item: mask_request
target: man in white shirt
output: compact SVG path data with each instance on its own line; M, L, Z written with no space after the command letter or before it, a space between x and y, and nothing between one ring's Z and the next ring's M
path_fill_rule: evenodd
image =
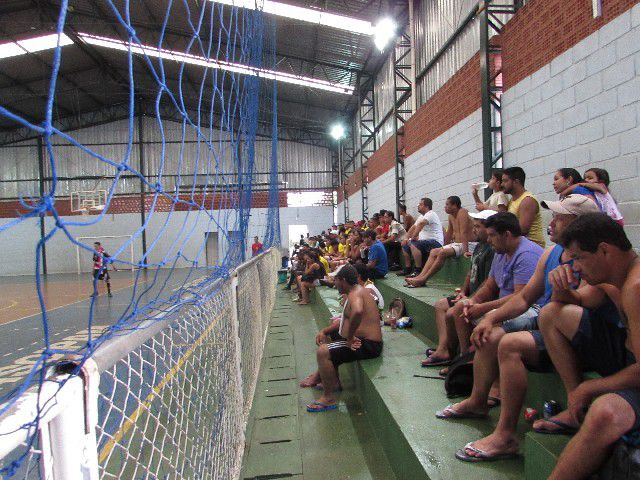
M402 242L405 265L405 269L401 275L418 275L422 269L424 258L428 258L431 250L435 248L441 248L444 241L444 234L441 222L437 214L432 211L433 203L431 199L426 197L421 199L418 208L420 214L415 223L407 233L407 238ZM413 258L414 264L414 269L411 269L411 258Z

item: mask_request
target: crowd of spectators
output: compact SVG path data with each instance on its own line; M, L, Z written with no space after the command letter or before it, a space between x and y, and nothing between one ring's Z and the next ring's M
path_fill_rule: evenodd
M640 354L640 262L625 233L623 218L608 188L609 176L605 169L591 168L582 176L573 168L561 168L554 174L553 187L559 198L541 202L525 188L526 174L519 166L495 172L487 185L492 194L483 202L477 184L472 192L476 211L468 211L458 196L448 196L444 209L448 221L444 229L430 197L420 199L415 220L404 205L399 205L400 219L390 210L383 210L366 220L335 225L318 236L302 238L293 258L290 287L297 283L299 304L309 304L309 289L319 285L336 286L345 299L345 312L317 337L319 370L305 379L301 386L323 385L324 395L307 409L315 412L335 408L335 392L339 385L337 366L349 360L372 358L383 353L378 310L382 297L371 280L384 278L391 270L404 277L408 289L427 285L450 258L470 257L470 269L462 286L435 304L438 346L427 350L422 367L445 367L439 374L447 375L447 367L463 356L473 358L473 390L468 398L434 413L445 421L488 418L489 408L501 406L498 424L489 436L471 441L456 451L456 457L462 461L479 462L516 457L520 449L517 428L527 388L527 370L558 372L568 393L568 405L556 415L536 420L532 429L542 433L575 435L561 456L551 478L586 478L600 468L620 438L633 445L640 445L640 366L635 360ZM547 234L553 245L547 248L541 215L543 208L552 212ZM584 370L598 372L599 378L584 380Z

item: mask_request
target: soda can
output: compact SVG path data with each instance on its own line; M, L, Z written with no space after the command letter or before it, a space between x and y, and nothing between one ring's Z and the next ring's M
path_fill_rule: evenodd
M559 404L554 400L549 400L544 402L543 411L543 418L548 419L555 416L561 412L561 408Z
M525 409L524 413L524 417L527 422L531 423L537 419L538 415L538 413L536 409L529 407Z

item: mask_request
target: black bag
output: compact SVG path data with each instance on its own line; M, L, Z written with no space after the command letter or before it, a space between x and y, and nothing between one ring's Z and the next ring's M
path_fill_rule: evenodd
M621 440L616 444L608 461L598 473L590 478L600 480L640 480L640 449L630 445Z
M448 398L464 396L466 397L470 395L473 387L473 360L475 352L468 352L457 356L449 367L448 373L445 378L445 388Z

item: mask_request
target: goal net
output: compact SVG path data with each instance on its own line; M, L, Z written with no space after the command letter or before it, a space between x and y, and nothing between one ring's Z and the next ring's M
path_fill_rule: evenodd
M36 169L41 174L39 194L28 192L20 198L15 218L0 225L0 235L28 237L23 230L32 227L34 279L41 314L34 328L37 352L22 362L27 372L17 388L0 392L0 475L7 478L85 479L104 478L134 478L237 479L246 421L256 383L266 326L274 298L277 252L280 241L277 142L277 104L273 73L275 29L256 6L237 7L224 2L148 2L145 9L138 2L97 0L95 7L103 13L88 23L81 10L62 0L46 37L53 40L49 83L34 110L40 119L0 104L0 116L35 139L41 148ZM95 294L65 310L48 308L50 296L43 281L48 262L51 271L91 272L95 240L107 251L101 269L132 270L131 280L111 300ZM91 110L82 113L59 104L70 88L59 73L62 64L86 53L95 60L105 58L122 69L98 82L74 91L91 99ZM260 235L266 253L247 262L252 235ZM269 182L255 181L255 164L257 160L270 169ZM67 313L82 329L70 343ZM256 136L266 137L272 148L256 153ZM207 248L216 248L216 265L207 265ZM107 94L103 112L94 111L95 100ZM111 105L110 87L126 90ZM90 128L82 128L82 119L95 119ZM112 124L104 125L101 115L111 115ZM86 26L87 32L75 32L76 25ZM219 243L206 241L215 232Z

